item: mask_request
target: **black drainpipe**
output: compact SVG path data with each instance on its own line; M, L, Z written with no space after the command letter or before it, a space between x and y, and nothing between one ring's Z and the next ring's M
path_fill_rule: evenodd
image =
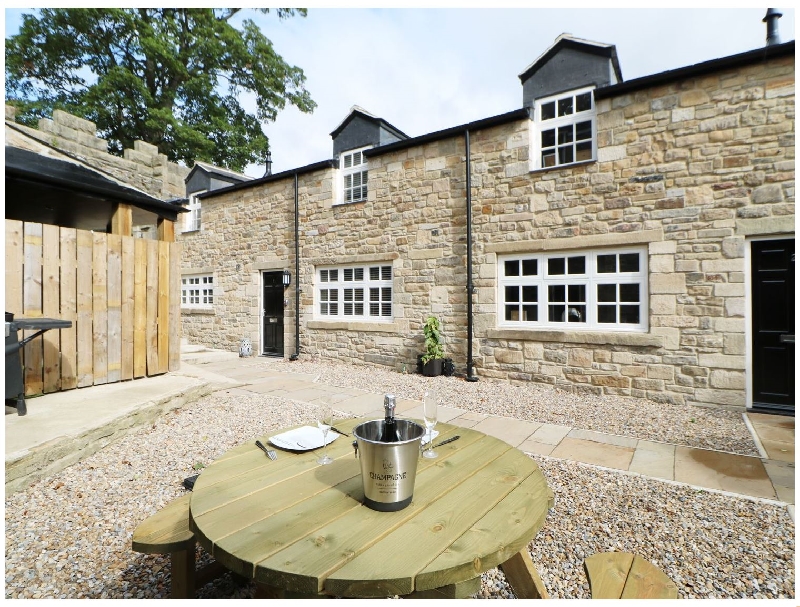
M474 287L472 281L472 236L471 213L471 184L470 143L469 130L465 129L465 136L466 160L466 204L467 256L467 349L467 372L466 381L473 382L478 381L478 377L474 375L474 366L472 350L473 330L473 313L472 304Z
M294 173L294 224L295 232L294 236L295 244L295 300L296 304L295 315L295 353L290 356L290 360L294 361L299 358L300 348L300 323L299 319L300 313L300 284L299 280L300 276L299 237L299 209L298 186L298 180L297 173Z

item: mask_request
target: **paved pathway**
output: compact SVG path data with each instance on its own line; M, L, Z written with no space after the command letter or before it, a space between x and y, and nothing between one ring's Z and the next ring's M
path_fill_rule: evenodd
M794 504L794 417L750 414L750 426L763 458L747 456L643 440L568 427L475 413L456 408L442 406L438 418L443 422L476 429L499 438L526 452L585 463L709 489ZM185 361L203 372L207 371L241 382L235 390L280 396L302 402L314 403L324 398L331 400L336 408L355 416L376 418L383 417L382 395L318 383L309 375L272 371L260 364L251 366L237 358L206 361L201 350L194 355L186 352ZM421 401L399 399L397 406L398 416L422 419ZM189 372L186 364L182 372Z
M355 416L382 417L382 394L341 388L315 382L313 376L265 369L262 359L240 359L237 354L184 345L181 371L168 375L47 395L29 401L28 416L6 415L6 492L15 490L46 474L51 474L104 446L116 435L148 421L164 411L218 389L275 395L310 404L324 397L332 400L336 408ZM794 417L748 414L746 418L763 457L752 457L643 440L566 427L474 413L451 407L440 407L440 421L473 428L499 438L527 452L605 467L703 488L787 503L794 516ZM400 399L397 408L399 416L422 419L421 402ZM104 416L98 416L93 403L114 403L118 418L109 420L110 408L103 405ZM61 459L53 457L60 451Z

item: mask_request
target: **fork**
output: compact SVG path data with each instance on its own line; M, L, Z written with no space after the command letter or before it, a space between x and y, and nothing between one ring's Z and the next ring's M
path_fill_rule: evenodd
M258 440L256 440L255 443L258 448L265 452L269 459L275 461L277 458L277 453L273 450L268 449Z

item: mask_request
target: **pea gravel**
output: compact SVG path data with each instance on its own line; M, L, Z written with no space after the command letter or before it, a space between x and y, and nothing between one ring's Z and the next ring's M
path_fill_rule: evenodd
M184 492L181 482L234 446L286 425L310 422L314 416L310 405L236 389L222 390L170 413L63 471L5 499L5 598L155 598L169 596L170 574L169 555L144 555L131 551L131 536L138 523ZM584 557L599 551L621 550L635 552L662 568L677 584L681 598L794 598L794 524L785 507L773 502L734 497L555 459L535 456L555 494L555 505L529 549L548 591L553 598L585 598L590 595L582 565ZM604 426L603 398L588 407L568 395L486 381L470 384L456 378L436 378L436 384L464 409L491 412L496 405L506 414L528 411L523 418L554 423L560 398L566 413L559 423L618 433L645 431L658 417L647 411L649 424L621 419ZM425 378L343 365L300 363L272 363L270 368L319 375L319 381L360 386L375 392L392 390L403 398L418 398ZM722 428L736 428L735 416L696 413L691 440L720 445ZM198 590L202 598L242 598L252 596L254 586L226 575ZM501 572L495 569L484 574L478 598L513 598ZM660 426L681 422L682 416L661 418ZM198 548L199 562L207 562L210 557ZM590 417L582 424L575 423L583 412ZM668 429L660 440L674 440ZM747 443L742 437L724 446ZM616 410L620 403L614 398L610 408Z

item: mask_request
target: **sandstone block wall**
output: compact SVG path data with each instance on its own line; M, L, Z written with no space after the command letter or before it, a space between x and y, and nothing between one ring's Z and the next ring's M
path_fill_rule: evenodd
M474 308L474 352L478 376L549 383L570 390L644 397L663 402L744 407L746 378L747 239L756 236L794 237L794 59L783 58L598 100L598 162L533 172L529 153L532 124L524 120L471 133ZM337 171L330 169L299 176L300 218L301 352L413 371L423 343L421 325L430 313L442 320L445 352L465 372L467 343L465 148L463 138L456 137L370 157L368 201L336 207L332 198ZM497 328L497 258L500 254L589 250L632 244L648 248L649 328L645 334ZM294 267L293 181L289 178L203 200L203 229L183 238L185 271L213 271L218 286L215 308L211 314L184 314L184 334L192 341L234 350L245 335L259 344L260 271ZM313 279L316 266L366 262L391 263L394 273L394 316L392 324L328 322L313 318ZM294 287L288 289L285 323L286 355L294 351Z
M54 110L52 119L40 119L37 129L16 125L28 135L53 147L71 154L87 164L106 172L118 179L163 200L185 197L185 178L188 174L189 169L168 161L166 155L160 154L156 146L140 141L134 141L134 149L125 149L123 158L108 154L106 141L96 136L96 123L75 116L60 110ZM13 122L15 113L13 107L6 106L6 120Z

